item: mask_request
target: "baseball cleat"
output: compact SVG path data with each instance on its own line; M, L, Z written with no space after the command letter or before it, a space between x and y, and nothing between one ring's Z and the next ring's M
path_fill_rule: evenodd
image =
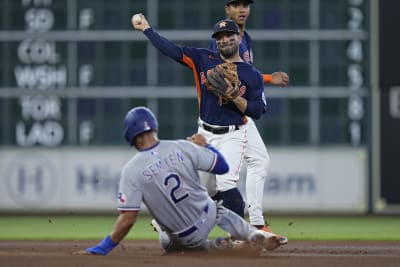
M237 249L237 248L241 249L242 248L247 248L249 246L249 242L247 241L240 240L236 240L230 239L232 244L233 248Z
M152 219L150 224L153 228L154 231L159 233L163 232L162 228L161 227L157 222L155 219Z
M274 234L276 235L280 243L280 245L286 245L288 242L288 238L284 236L275 234L272 230L270 228L269 229L265 223L261 228L256 227L258 228L258 229L263 231L266 232L273 234Z
M280 242L278 238L275 234L270 233L260 230L256 230L250 234L248 240L249 238L250 246L252 247L259 250L274 250L280 246Z
M229 238L220 237L214 240L213 241L213 247L217 250L228 250L233 248L234 244L233 244L231 239Z
M168 253L170 248L171 248L172 242L169 236L165 230L159 225L155 219L152 219L150 224L153 228L153 230L159 234L159 241L161 246L164 250L165 253Z

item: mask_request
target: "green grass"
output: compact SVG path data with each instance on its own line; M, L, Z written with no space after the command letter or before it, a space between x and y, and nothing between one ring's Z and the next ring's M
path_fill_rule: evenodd
M309 216L274 216L269 218L271 228L276 232L287 236L291 240L387 240L400 241L400 216L396 217L385 217L357 216L353 217ZM116 216L82 216L78 215L18 216L10 216L2 215L0 218L0 240L58 240L101 239L110 232L115 222ZM140 216L134 227L130 232L126 239L157 239L157 235L149 225L151 218L146 216ZM217 227L211 232L210 237L225 235L224 231Z
M271 227L275 231L286 235L293 240L297 239L298 240L387 240L400 241L400 217L374 217L366 216L364 217L285 217L273 219Z

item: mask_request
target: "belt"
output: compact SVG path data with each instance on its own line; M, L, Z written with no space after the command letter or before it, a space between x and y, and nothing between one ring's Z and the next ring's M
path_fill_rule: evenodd
M204 123L200 123L201 127L207 131L208 131L214 134L224 134L233 131L239 130L239 126L238 125L222 126L216 126L218 127L208 125Z
M191 234L197 230L198 228L195 226L193 226L188 229L184 231L179 233L178 236L180 238L186 237L187 236ZM208 213L208 209L209 209L208 205L203 209L204 213Z

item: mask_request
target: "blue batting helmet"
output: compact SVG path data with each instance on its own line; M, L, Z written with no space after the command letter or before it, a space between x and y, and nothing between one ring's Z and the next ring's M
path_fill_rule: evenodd
M156 118L150 109L143 107L135 107L128 112L125 117L124 122L125 133L124 136L126 140L130 145L134 145L133 142L136 136L144 132L152 130L158 130L158 123Z

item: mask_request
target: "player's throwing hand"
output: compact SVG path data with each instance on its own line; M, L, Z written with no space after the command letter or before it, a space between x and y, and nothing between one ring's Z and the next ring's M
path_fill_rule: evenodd
M143 32L144 31L149 28L150 28L150 26L144 15L141 13L140 13L136 15L138 15L140 16L140 20L138 20L134 18L136 16L132 16L131 22L134 29L138 30Z

